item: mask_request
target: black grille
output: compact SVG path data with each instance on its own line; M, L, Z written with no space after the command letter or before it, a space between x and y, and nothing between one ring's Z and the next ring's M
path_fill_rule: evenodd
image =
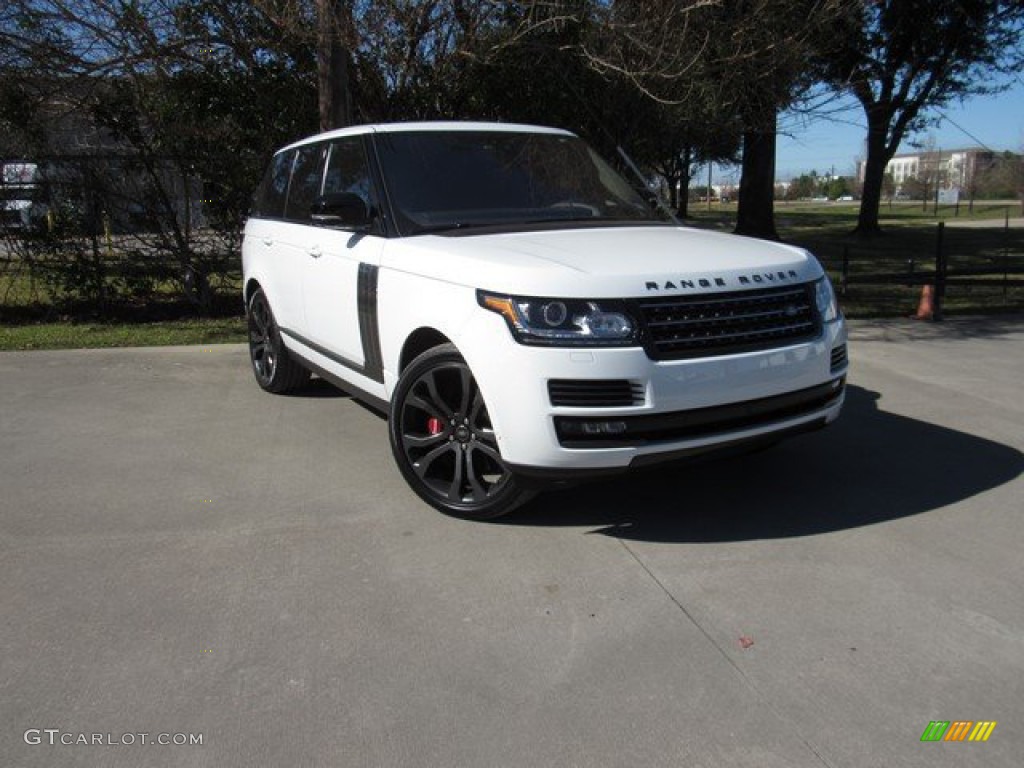
M548 387L550 401L553 406L578 407L618 407L639 405L643 404L645 395L642 383L625 380L549 380Z
M847 366L847 348L845 344L832 348L830 358L830 370L833 374Z
M802 285L707 295L638 300L642 321L646 329L648 355L657 360L719 355L775 347L811 338L819 333L819 323L813 300L813 285Z

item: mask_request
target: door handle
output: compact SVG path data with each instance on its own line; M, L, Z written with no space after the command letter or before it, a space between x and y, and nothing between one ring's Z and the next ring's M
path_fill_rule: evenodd
M272 238L265 238L267 237L263 238L263 243L267 246L272 246L274 242Z
M320 246L314 246L309 249L309 253L311 257L315 258L319 258L322 254L322 250L321 250Z

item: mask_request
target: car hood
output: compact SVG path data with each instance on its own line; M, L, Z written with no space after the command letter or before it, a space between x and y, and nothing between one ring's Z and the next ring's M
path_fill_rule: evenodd
M656 225L489 234L424 235L388 241L383 262L390 268L478 288L513 294L590 298L655 296L728 291L805 282L820 277L823 269L804 249L767 241L688 228Z

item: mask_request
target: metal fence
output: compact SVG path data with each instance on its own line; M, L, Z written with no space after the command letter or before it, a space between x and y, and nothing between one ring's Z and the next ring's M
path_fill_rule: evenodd
M935 225L934 247L931 253L907 253L902 259L880 258L867 247L844 245L840 261L825 262L836 279L840 296L850 298L893 297L882 288L922 288L922 300L927 298L931 306L927 313L930 319L942 320L949 296L978 296L984 288L986 297L971 302L971 306L980 310L1018 307L1024 300L1024 295L1014 289L1024 288L1024 251L1021 247L1022 237L1015 237L1007 211L999 237L996 229L949 227L943 221Z

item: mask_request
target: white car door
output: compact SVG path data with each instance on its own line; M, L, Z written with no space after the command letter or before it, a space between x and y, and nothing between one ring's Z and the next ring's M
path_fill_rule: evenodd
M310 228L308 253L303 271L303 289L308 340L311 346L336 364L356 371L376 380L381 380L379 342L377 327L377 274L385 239L374 231L360 232L325 226ZM352 193L362 198L370 211L378 205L373 186L362 136L352 136L334 139L327 147L326 167L321 194Z

